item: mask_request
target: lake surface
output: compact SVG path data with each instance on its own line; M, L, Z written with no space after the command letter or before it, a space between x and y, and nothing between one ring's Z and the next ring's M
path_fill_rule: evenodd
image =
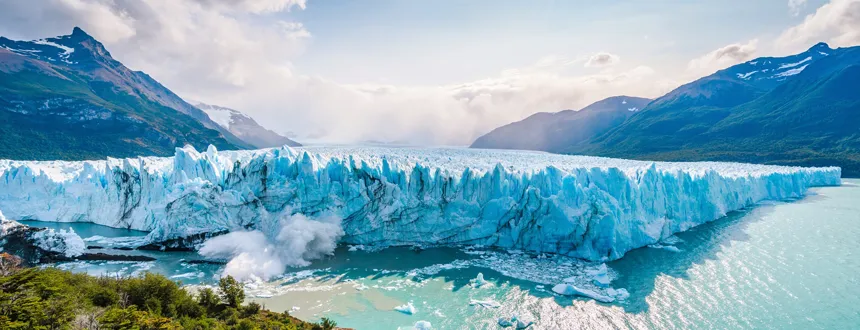
M272 310L285 311L310 321L325 316L335 319L339 325L359 329L411 329L418 320L430 321L434 329L499 329L498 318L515 316L535 322L534 329L604 329L608 328L713 329L757 328L778 329L848 329L860 326L860 180L845 180L842 187L815 188L801 201L766 203L676 235L679 240L671 248L643 248L629 252L624 258L608 263L613 287L626 289L631 295L624 301L605 305L589 299L573 299L552 294L545 280L572 268L556 268L570 263L563 258L531 256L514 252L449 249L416 250L405 248L393 248L380 251L348 251L345 247L337 250L335 256L289 273L275 281L246 283L247 295ZM188 263L200 257L196 253L120 252L152 255L160 261L141 263L115 262L77 262L58 265L63 268L95 274L130 274L153 270L190 285L213 284L221 266ZM73 224L81 236L121 237L142 234L117 232L90 224ZM396 311L395 307L412 302L415 314L409 315ZM490 284L478 286L473 281L480 272Z

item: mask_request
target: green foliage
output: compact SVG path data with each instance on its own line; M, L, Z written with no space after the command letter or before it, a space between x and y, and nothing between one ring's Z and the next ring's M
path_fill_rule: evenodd
M216 306L220 305L220 299L211 288L203 288L198 292L197 297L197 301L199 305L203 307L206 311L210 312L214 311Z
M330 330L335 328L337 324L336 322L326 317L323 317L321 320L321 324L320 324L324 330Z
M115 291L103 287L96 290L90 295L90 299L95 306L104 307L111 306L119 302L119 294Z
M211 143L220 149L235 149L246 145L232 137L228 138L217 131L206 127L196 119L177 110L160 104L145 95L132 94L128 91L118 89L111 83L93 80L86 75L72 70L61 70L64 78L33 70L25 70L13 73L0 72L0 158L27 160L67 160L102 159L107 156L116 157L130 157L154 155L173 155L175 148L189 144L202 151ZM50 109L39 110L40 105L51 100L61 102ZM94 117L86 120L77 120L87 113Z
M219 287L221 291L222 300L230 306L235 308L242 304L244 300L244 291L240 283L231 276L227 276L220 279L219 283Z
M247 305L243 307L243 315L246 317L252 316L258 314L262 310L262 306L258 303L254 302L252 302Z
M231 277L224 278L219 284L219 293L207 288L199 290L196 297L162 275L146 273L136 277L124 278L95 277L84 274L77 274L52 268L16 270L0 276L0 329L57 329L84 328L148 330L153 329L276 329L285 330L332 329L336 323L324 318L321 324L303 322L284 313L276 313L263 309L260 304L252 302L242 307L244 296L241 285ZM225 299L219 300L218 293Z

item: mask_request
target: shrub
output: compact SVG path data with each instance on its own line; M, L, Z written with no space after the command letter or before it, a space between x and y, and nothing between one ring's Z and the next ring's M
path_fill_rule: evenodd
M175 309L177 316L185 316L195 318L199 318L205 315L207 311L205 307L199 304L189 295L183 295L175 305Z
M91 294L90 299L95 306L104 307L108 307L118 303L119 299L119 294L115 291L107 288L101 287Z
M220 299L214 292L211 288L202 288L198 293L197 300L199 304L203 307L207 309L207 311L212 312L216 306L220 303Z
M296 319L285 313L276 313L265 310L261 305L253 302L243 307L244 294L240 285L234 278L227 277L219 283L223 301L210 289L202 289L195 298L177 284L161 275L147 273L137 277L128 278L94 277L84 274L77 274L52 268L31 268L18 270L0 278L0 329L137 329L141 330L158 329L162 330L181 329L274 329L287 330L330 329L335 323L323 321L321 326Z
M128 308L122 308L116 307L109 309L99 318L99 322L102 328L107 329L130 329L134 328L141 323L146 313L138 310L135 305Z
M261 311L262 307L261 305L255 302L252 302L242 308L245 318L250 317L256 315Z
M324 330L331 330L335 328L337 324L336 322L324 316L321 320L320 324Z
M234 277L228 275L228 276L221 278L219 282L219 287L221 292L222 300L230 306L236 308L240 306L244 300L245 296L244 291L240 283L233 278Z
M236 324L235 329L240 330L250 330L259 329L259 327L255 326L254 322L251 321L247 319L242 320Z

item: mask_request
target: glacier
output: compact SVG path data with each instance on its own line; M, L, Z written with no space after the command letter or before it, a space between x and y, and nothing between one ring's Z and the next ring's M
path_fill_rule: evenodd
M177 148L174 157L146 157L89 161L22 161L0 160L0 209L9 219L94 223L114 227L150 231L145 242L159 242L205 234L255 230L264 232L278 230L277 219L298 214L311 218L339 217L343 232L340 243L377 247L405 245L435 246L473 245L559 254L595 261L618 259L630 250L654 244L679 232L766 200L783 200L803 197L809 187L841 185L841 171L838 167L808 168L712 162L688 163L652 162L530 152L452 148L404 148L333 146L328 147L280 148L245 151L219 151L212 147L201 153L190 147Z
M36 253L24 257L38 259L45 253L54 253L65 256L67 258L74 258L83 255L86 248L85 241L70 228L68 230L38 229L34 229L13 220L7 219L0 211L0 252L4 252L4 250L10 242L8 241L13 239L12 245L16 247L11 253L18 254L29 245L36 249L41 249ZM56 256L49 256L49 258L57 259Z

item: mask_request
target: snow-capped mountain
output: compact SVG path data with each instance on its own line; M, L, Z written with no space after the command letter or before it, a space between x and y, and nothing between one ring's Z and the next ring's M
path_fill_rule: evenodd
M735 106L751 101L759 97L805 70L810 65L840 50L831 49L826 43L820 43L801 53L783 57L767 57L757 58L716 72L710 75L681 86L663 96L658 98L649 106L650 108L663 107L684 108L706 106L728 107Z
M774 87L790 77L800 73L811 64L833 53L835 50L831 48L825 43L818 43L804 52L797 54L784 57L765 57L759 58L736 65L720 72L725 75L733 76L739 79L760 87Z
M586 146L566 151L574 153L655 160L680 160L687 161L710 160L799 165L839 165L848 176L860 176L860 95L857 91L860 84L860 46L834 49L820 42L803 53L784 57L763 57L733 66L680 87L657 99L622 124L602 135L594 138Z
M72 35L61 36L53 38L40 39L29 41L18 41L0 38L0 47L4 48L14 53L49 62L62 62L68 64L78 64L78 62L71 59L74 52L75 48L64 45L66 43L73 43L79 41L74 39L83 39L84 37L80 34L83 30L75 29ZM74 59L79 59L77 55Z
M237 110L220 106L207 104L200 102L192 102L194 106L205 112L211 120L249 144L255 147L260 148L278 147L286 145L291 146L299 146L302 145L286 137L280 135L259 125L253 118Z
M623 121L600 130L592 121L583 121L575 116L588 114L585 110L567 118L564 111L556 114L538 113L522 121L503 126L478 139L472 146L482 148L514 148L634 159L688 161L710 160L815 166L838 165L850 176L860 175L860 94L856 91L860 83L860 47L832 48L824 43L818 43L802 53L781 57L761 57L724 69L681 86L658 98L625 117Z
M557 152L583 152L575 146L597 137L633 117L633 113L626 111L627 108L635 108L640 110L644 108L687 109L706 106L711 107L732 107L757 99L786 80L800 73L810 65L838 51L822 42L801 53L783 57L763 57L733 66L679 87L654 101L639 98L621 97L610 98L596 103L576 112L568 110L556 113L538 113L523 120L500 127L485 135L478 138L470 147L477 148L525 149ZM629 99L636 104L630 107L620 104L620 99ZM625 157L624 153L613 156Z
M171 91L143 72L131 70L112 57L102 44L77 26L70 35L27 41L16 40L0 37L0 132L0 158L35 159L80 159L142 155L170 155L174 148L190 144L199 147L214 144L224 149L246 148L250 146L213 121L202 111L184 101Z

